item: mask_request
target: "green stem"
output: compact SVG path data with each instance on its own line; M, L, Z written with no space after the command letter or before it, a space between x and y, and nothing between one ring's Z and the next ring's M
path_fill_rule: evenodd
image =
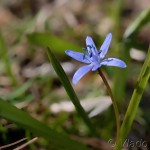
M122 13L124 5L124 0L116 0L112 3L115 3L113 5L115 6L113 11L114 13L113 12L114 16L114 36L115 38L113 39L117 39L115 40L120 41L121 28L121 24L122 22L121 21Z
M6 71L11 80L12 83L15 87L17 84L17 82L11 68L11 64L8 57L7 52L7 50L4 39L0 31L0 51L1 59L2 59L4 64L5 64Z
M113 87L112 89L114 96L119 108L123 106L122 101L123 100L125 99L125 91L126 91L125 89L127 81L128 73L127 75L128 71L128 66L126 69L114 68L115 69L114 72L115 72L113 78ZM130 61L131 61L129 53L129 49L131 49L124 43L120 44L119 59L120 57L120 59L125 61L127 65L127 67Z
M123 43L122 42L122 14L124 6L124 0L114 0L113 3L115 7L113 7L114 17L114 26L113 35L114 39L113 46L114 51L119 57L119 58L123 60L128 64L129 52L126 45ZM118 105L118 107L121 107L122 105L122 97L125 97L125 88L127 77L127 71L123 69L115 68L115 73L113 77L114 84L113 85L112 90L116 101ZM119 75L122 74L121 76Z
M150 46L149 48L146 59L143 66L141 71L135 88L130 101L128 108L126 112L125 117L120 129L120 132L118 140L116 141L116 145L115 150L120 150L122 147L121 143L124 142L125 139L129 132L131 128L131 126L134 120L138 107L142 96L145 88L150 76ZM120 140L121 138L121 142Z
M111 98L114 110L116 121L116 126L117 130L116 141L118 139L120 127L120 121L119 112L116 101L115 100L113 96L112 91L110 87L108 82L107 81L107 80L101 70L102 69L98 69L98 72L102 79L104 83Z

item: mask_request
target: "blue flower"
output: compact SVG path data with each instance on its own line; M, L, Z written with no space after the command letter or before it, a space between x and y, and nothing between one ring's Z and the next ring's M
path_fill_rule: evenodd
M65 53L69 56L77 60L78 61L88 64L88 65L80 67L75 73L72 80L73 84L77 84L77 83L84 75L90 71L94 71L101 67L103 65L110 66L114 66L122 68L125 68L126 66L125 62L119 59L115 58L108 58L104 59L105 55L106 55L111 42L112 36L112 35L110 32L106 37L102 45L101 46L99 52L97 49L91 37L89 36L86 37L86 47L88 48L84 48L85 53L75 52L71 50L66 50Z

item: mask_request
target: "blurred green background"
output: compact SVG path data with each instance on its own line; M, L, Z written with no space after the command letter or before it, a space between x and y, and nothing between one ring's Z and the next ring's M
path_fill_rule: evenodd
M48 59L46 52L46 47L49 46L61 64L69 78L71 80L74 73L82 64L75 61L66 56L64 51L68 49L76 51L82 51L82 48L85 47L85 39L87 35L91 35L98 49L102 43L107 33L112 32L113 36L112 42L109 50L107 56L120 58L127 63L127 69L118 69L114 67L104 67L102 68L108 79L118 104L121 117L123 119L127 107L138 77L140 70L145 59L150 41L150 0L135 0L131 1L127 0L63 0L1 0L0 3L0 98L26 112L34 118L42 122L53 129L61 133L65 134L74 139L93 149L107 149L108 143L107 141L115 137L115 120L107 91L101 79L96 72L90 72L75 86L73 86L79 98L82 99L83 107L90 112L91 120L97 130L100 137L96 139L92 137L84 123L77 114L62 85ZM150 145L150 84L148 84L143 96L134 122L130 133L127 138L134 141L142 140L147 142L148 146ZM37 136L29 130L6 118L1 115L0 122L0 147L17 141L23 138L27 138L26 142ZM53 144L44 138L39 138L33 143L22 149L27 150L37 150L58 149L57 144ZM5 149L13 149L21 144L17 144L12 147L4 148ZM25 123L27 121L22 118Z

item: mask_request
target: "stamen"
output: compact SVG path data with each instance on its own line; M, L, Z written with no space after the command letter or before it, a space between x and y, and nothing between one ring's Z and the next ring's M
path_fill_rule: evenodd
M89 54L90 58L92 57L92 53Z
M84 53L83 57L83 61L84 60L86 55Z
M87 51L90 57L92 57L92 53L91 50L92 46L91 45L87 45L87 48L89 47L90 49L89 51L88 48Z
M98 55L102 52L101 49L98 53Z
M91 50L92 46L91 45L87 45L87 48L88 46Z
M92 47L95 51L95 46L93 45L92 46Z

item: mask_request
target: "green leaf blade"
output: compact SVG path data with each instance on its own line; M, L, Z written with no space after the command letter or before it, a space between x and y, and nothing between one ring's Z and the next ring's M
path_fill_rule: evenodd
M67 93L75 107L77 112L79 115L83 120L89 129L92 135L97 136L98 136L98 132L97 134L96 130L92 124L88 116L81 105L79 100L69 80L65 72L56 58L50 49L48 48L47 52L49 60L50 60L55 70Z
M44 138L51 142L51 143L59 149L68 150L78 150L76 149L83 150L90 150L82 144L69 138L67 135L60 133L57 132L49 127L45 125L39 121L33 118L25 112L24 112L20 110L14 106L5 101L1 100L0 101L0 117L2 117L11 121L14 122L19 125L23 128L27 130L28 130L33 133L37 136L43 137Z
M150 7L146 9L139 15L138 16L126 30L124 34L124 37L125 39L133 37L140 29L148 23L150 22Z
M75 44L69 42L63 39L56 37L56 36L45 33L30 33L32 34L28 34L27 37L30 42L36 45L42 46L45 47L52 47L55 52L57 53L64 54L64 51L70 47L72 49L76 50L80 50L80 47Z
M130 130L136 114L137 112L138 107L142 96L145 88L150 77L150 46L149 48L146 59L144 63L138 78L137 83L134 90L128 107L126 112L125 117L121 126L119 140L117 141L115 150L120 150L122 146L120 140L125 141L125 139L127 136Z

